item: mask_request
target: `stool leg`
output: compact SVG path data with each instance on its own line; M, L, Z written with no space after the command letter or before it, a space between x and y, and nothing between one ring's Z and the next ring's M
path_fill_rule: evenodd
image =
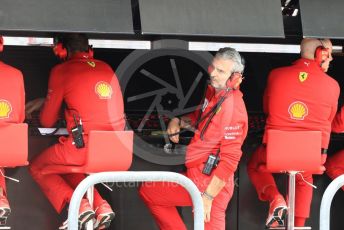
M287 225L287 230L294 230L294 226L295 208L295 192L296 174L298 172L291 171L293 172L289 172L289 176L288 193L288 215L287 220L288 218Z
M92 187L88 188L86 195L91 207L91 208L95 208L93 207L94 193L94 186L90 186ZM94 226L93 220L89 220L91 221L87 222L86 226L86 230L93 230L93 224Z

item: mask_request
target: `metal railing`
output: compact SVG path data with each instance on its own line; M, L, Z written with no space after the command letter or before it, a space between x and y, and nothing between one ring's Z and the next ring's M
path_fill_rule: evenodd
M336 193L344 184L344 174L343 174L332 181L326 189L324 193L321 201L320 210L320 220L319 222L320 228L318 229L323 230L330 230L330 210L333 198Z
M95 184L107 182L166 182L174 182L184 187L189 193L191 197L194 209L194 230L204 230L204 223L203 204L200 192L194 183L188 178L180 174L171 172L155 171L118 171L114 172L108 172L96 173L91 175L86 178L78 185L73 194L70 204L68 214L68 230L78 230L78 214L81 200L84 195L89 187L94 186Z

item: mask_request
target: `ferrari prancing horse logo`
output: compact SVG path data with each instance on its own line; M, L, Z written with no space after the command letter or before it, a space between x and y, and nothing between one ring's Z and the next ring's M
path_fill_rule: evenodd
M94 68L96 66L95 62L91 61L87 61L88 65L89 65Z
M299 78L300 82L302 82L306 81L308 77L308 73L306 72L300 72L299 74Z

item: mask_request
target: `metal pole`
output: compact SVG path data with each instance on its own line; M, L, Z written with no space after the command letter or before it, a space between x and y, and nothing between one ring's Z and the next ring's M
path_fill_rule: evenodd
M330 230L330 211L331 205L333 198L336 193L344 184L344 175L341 175L332 181L327 188L324 193L321 201L320 210L320 220L319 222L320 228L318 229L323 230Z
M296 174L297 172L292 171L288 173L289 175L288 195L288 215L287 220L288 218L287 226L287 230L294 230L294 225L295 207L295 190Z
M288 173L289 175L288 194L288 220L287 229L290 230L294 230L295 209L295 188L296 174L297 172L292 171Z
M78 213L82 197L84 195L88 188L98 183L111 182L143 182L147 181L152 182L160 181L169 182L173 182L177 183L185 188L189 193L191 197L194 209L194 230L204 230L204 223L203 202L201 197L200 192L194 183L188 178L180 174L171 172L155 171L117 171L115 172L108 172L96 173L91 175L86 178L78 185L73 194L70 204L68 214L68 230L78 230Z
M88 200L90 204L91 208L94 208L94 204L93 206L94 200L94 186L92 186L88 188L86 194ZM86 230L93 230L93 224L94 226L93 220L91 220L86 223Z

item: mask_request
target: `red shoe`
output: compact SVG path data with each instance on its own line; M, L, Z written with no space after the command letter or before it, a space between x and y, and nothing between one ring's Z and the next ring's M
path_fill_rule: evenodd
M85 228L86 223L94 218L95 214L95 213L91 207L87 199L82 199L81 202L79 210L78 223L79 229L81 229ZM67 230L68 228L68 218L59 228L59 230Z
M94 227L94 229L98 230L103 229L110 227L111 221L114 219L115 215L115 214L110 205L105 201L102 204L95 209L96 215L96 219Z
M11 211L8 200L7 199L5 196L0 196L0 225L5 225L6 223L6 221L11 212Z
M271 203L270 201L270 205L268 217L266 223L266 228L275 227L280 227L284 226L284 223L287 211L287 207L286 203L284 199L281 195L277 196L276 196L274 200Z

